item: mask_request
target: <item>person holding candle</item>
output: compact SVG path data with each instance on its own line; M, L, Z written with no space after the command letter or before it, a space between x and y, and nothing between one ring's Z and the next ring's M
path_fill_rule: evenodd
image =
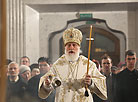
M50 93L56 88L56 93L55 102L93 102L93 98L91 94L95 93L101 98L104 100L108 99L107 98L106 83L105 77L100 73L96 67L95 63L90 60L82 55L78 55L80 54L80 50L82 38L82 32L78 29L74 28L70 28L66 30L65 30L63 34L63 38L65 49L65 54L62 55L53 65L49 72L48 72L40 79L38 93L40 98L47 98ZM92 31L92 27L91 25L90 34L91 36ZM86 94L87 92L87 96Z

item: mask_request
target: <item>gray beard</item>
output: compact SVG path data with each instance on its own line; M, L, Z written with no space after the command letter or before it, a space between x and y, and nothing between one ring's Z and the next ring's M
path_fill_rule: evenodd
M8 77L10 77L10 80L15 81L18 76L19 75L13 75Z

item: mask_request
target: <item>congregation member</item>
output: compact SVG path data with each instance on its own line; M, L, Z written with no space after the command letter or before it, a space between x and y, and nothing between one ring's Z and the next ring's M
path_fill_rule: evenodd
M31 77L33 77L40 74L39 64L35 63L34 63L30 65L31 73Z
M112 61L111 57L106 54L103 56L102 57L101 63L102 69L102 74L106 76L106 80L107 90L107 97L108 97L106 101L103 102L113 102L114 98L114 92L115 88L114 90L115 79L117 67L112 65Z
M106 79L107 93L107 100L103 100L98 97L97 96L99 95L94 95L94 101L97 102L114 102L114 92L115 88L114 90L115 85L114 87L115 81L115 76L116 72L115 72L117 69L118 68L112 65L112 60L110 56L106 54L104 54L101 59L101 72L105 77L106 75Z
M26 56L22 56L24 57L21 57L20 61L20 65L23 65L30 66L30 58Z
M28 81L31 77L31 71L30 67L29 67L25 65L21 65L19 68L20 73L19 74L24 80L24 81L28 82Z
M19 65L15 62L11 62L8 66L8 77L7 81L8 79L7 84L7 89L6 96L7 94L6 98L6 102L25 102L25 97L24 99L25 93L25 92L27 85L25 81L19 76Z
M116 98L115 102L138 102L138 71L135 67L137 59L136 56L136 52L132 50L128 50L127 52L126 50L125 56L126 68L119 73L118 72L116 80L117 84L116 89L117 89L116 94Z
M33 77L28 81L28 85L27 90L28 94L31 96L31 100L27 100L30 102L30 101L35 102L54 102L55 96L55 91L53 91L50 95L50 96L45 99L43 99L39 98L38 94L38 90L39 82L40 78L50 70L49 59L45 57L41 57L38 59L39 71L40 69L40 74L37 75Z

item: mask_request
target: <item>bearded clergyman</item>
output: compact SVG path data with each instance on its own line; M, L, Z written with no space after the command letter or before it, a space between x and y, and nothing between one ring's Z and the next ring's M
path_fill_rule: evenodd
M88 58L82 55L80 55L80 50L82 38L82 33L79 29L73 28L69 28L63 32L63 38L65 49L65 54L62 55L53 65L50 71L48 72L40 79L38 93L40 98L47 98L50 94L52 91L56 89L56 93L55 102L93 102L93 99L92 94L94 93L102 99L105 100L107 99L106 83L106 79L98 70L95 64L95 63L90 60L89 61L89 71L87 75L87 70ZM85 96L86 90L88 95L86 95Z

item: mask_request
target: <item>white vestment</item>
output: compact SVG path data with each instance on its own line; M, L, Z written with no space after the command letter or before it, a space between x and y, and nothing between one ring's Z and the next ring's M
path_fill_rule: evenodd
M87 98L84 94L85 94L85 86L83 82L83 80L85 77L87 71L87 67L88 59L85 57L81 55L79 56L78 60L74 62L70 62L66 60L65 54L64 54L54 63L50 71L45 74L40 80L39 87L38 91L39 97L43 98L47 98L50 93L52 92L53 88L48 88L46 87L48 86L44 85L45 77L49 76L53 76L53 80L55 76L55 78L59 78L59 79L61 82L61 86L57 87L56 89L56 93L55 102L93 102L92 93L94 93L98 95L98 96L104 100L108 99L107 98L106 82L106 78L99 72L94 62L90 61L89 64L89 70L88 74L91 75L92 81L92 85L88 87L88 91L89 95Z

